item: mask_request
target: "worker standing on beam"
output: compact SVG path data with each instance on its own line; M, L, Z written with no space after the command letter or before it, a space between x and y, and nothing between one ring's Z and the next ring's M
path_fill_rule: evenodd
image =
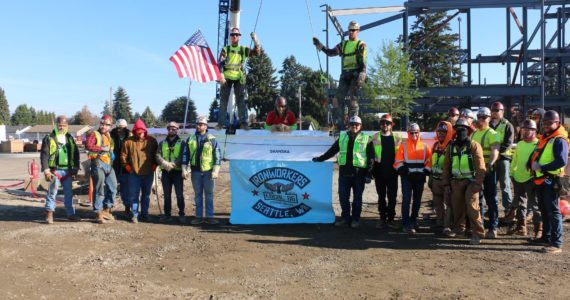
M512 208L513 197L511 187L511 181L509 176L510 164L511 164L513 151L512 146L514 142L515 133L513 125L508 120L504 118L504 107L502 103L497 101L492 104L491 109L491 118L490 127L496 131L499 136L500 145L499 152L499 157L496 163L497 180L501 187L502 198L501 197L505 215L504 222L511 223L514 221L516 209Z
M239 45L241 34L239 28L233 27L230 32L231 45L224 47L221 52L219 58L218 63L220 70L223 70L220 81L221 88L220 93L220 106L217 129L222 129L225 123L227 106L229 101L231 88L233 87L236 101L239 113L239 120L241 125L241 129L249 129L247 115L247 108L245 102L245 97L244 93L245 89L246 75L244 71L246 58L252 56L261 54L260 46L255 33L251 32L251 37L254 43L254 49Z
M316 37L313 37L313 43L318 49L323 51L328 56L341 56L342 60L342 70L336 95L340 107L337 108L336 121L339 131L345 127L345 122L348 118L359 114L359 108L358 99L356 95L358 90L364 85L366 77L366 67L367 53L366 44L362 41L358 39L360 28L359 24L355 21L349 22L349 40L343 41L331 49L326 48ZM352 99L347 100L345 99L350 90Z

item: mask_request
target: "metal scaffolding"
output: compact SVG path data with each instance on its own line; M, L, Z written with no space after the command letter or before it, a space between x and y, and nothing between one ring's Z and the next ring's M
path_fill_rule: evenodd
M323 5L327 20L327 44L329 35L328 30L330 21L342 39L349 34L342 29L336 17L341 15L371 13L389 13L393 15L361 26L361 31L369 29L398 20L402 20L402 40L406 49L411 53L415 51L415 45L409 45L409 18L423 13L449 11L445 24L455 18L462 18L466 24L466 47L458 49L457 53L461 58L459 63L466 66L465 79L459 86L443 86L419 89L425 95L417 101L416 112L444 112L451 106L474 107L488 105L495 100L501 100L509 107L517 105L525 112L530 107L540 107L553 108L566 111L570 109L570 104L567 80L570 73L570 47L565 40L566 24L570 15L569 0L480 0L476 1L462 0L409 0L399 6L359 9L333 9L327 5ZM504 52L496 55L472 55L472 21L471 10L483 8L504 9L506 25L506 46ZM489 84L481 83L480 68L481 64L501 64L506 66L505 82L500 84ZM529 10L540 10L540 20L535 24L530 24L528 17ZM552 36L547 40L545 27L552 25L546 20L555 20ZM521 36L514 38L510 28L514 22ZM535 37L540 45L538 49L528 49ZM478 82L473 81L473 66L478 66ZM517 16L515 8L522 12L522 20ZM549 86L550 93L545 95L545 86Z

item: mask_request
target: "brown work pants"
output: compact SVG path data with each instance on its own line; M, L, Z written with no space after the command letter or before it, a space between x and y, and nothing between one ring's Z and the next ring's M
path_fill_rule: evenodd
M446 228L450 228L452 222L451 199L451 195L445 195L443 181L435 178L431 178L430 185L431 190L433 195L433 200L434 208L436 215L436 220L437 224Z
M453 212L453 219L454 229L458 232L465 230L465 220L466 212L469 219L472 232L480 237L484 237L484 230L480 213L479 200L479 192L473 192L473 185L470 180L465 179L463 180L454 180L451 181L451 205Z

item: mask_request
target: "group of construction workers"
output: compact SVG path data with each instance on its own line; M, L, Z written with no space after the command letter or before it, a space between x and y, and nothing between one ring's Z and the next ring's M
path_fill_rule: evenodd
M449 110L448 119L438 122L435 132L436 141L433 146L421 141L419 124L412 123L408 126L406 142L391 129L394 123L390 114L384 114L380 120L381 130L372 136L362 133L362 120L357 116L349 117L349 127L323 155L313 158L313 162L323 162L338 153L339 176L338 187L341 217L334 226L359 228L362 208L362 197L365 185L374 179L378 196L379 219L376 227L382 229L386 227L398 228L394 222L399 175L402 189L401 226L403 232L415 234L418 227L418 218L425 181L433 193L433 205L436 217L434 227L442 229L441 233L449 237L460 235L470 236L470 244L479 245L482 238L493 239L498 238L499 214L498 195L497 190L500 185L502 205L505 210L503 221L510 226L505 234L527 236L527 218L532 220L534 233L530 239L531 243L543 245L544 253L560 253L562 248L562 217L559 204L560 179L568 161L568 133L560 123L558 112L537 109L532 119L524 120L518 131L504 116L504 105L500 102L494 102L490 108L482 107L475 113L468 109L461 111L454 107ZM352 205L349 198L351 189L353 194ZM488 218L485 231L484 218Z
M118 189L124 208L124 216L134 224L140 221L150 221L149 210L151 192L157 168L161 167L160 176L164 198L164 213L158 221L166 223L172 221L172 211L171 196L173 187L176 194L179 222L185 223L184 180L190 179L194 190L196 209L196 214L191 223L195 225L204 223L219 224L214 217L214 194L215 180L219 175L221 160L221 152L215 137L208 132L206 117L201 116L196 119L196 131L187 140L182 140L178 133L179 125L175 122L169 122L166 127L168 136L159 143L150 135L143 121L138 118L131 131L127 127L127 122L123 119L118 120L116 128L110 130L113 124L111 116L105 115L101 118L99 128L88 132L85 147L89 161L89 174L92 184L92 200L96 223L102 224L115 219L113 211L116 207L115 199ZM54 221L54 213L58 187L62 185L67 219L71 221L79 221L73 202L72 179L78 172L80 166L79 159L79 152L75 139L68 133L68 122L66 116L58 116L55 130L43 139L41 154L41 166L46 180L50 183L46 199L46 222L51 225Z

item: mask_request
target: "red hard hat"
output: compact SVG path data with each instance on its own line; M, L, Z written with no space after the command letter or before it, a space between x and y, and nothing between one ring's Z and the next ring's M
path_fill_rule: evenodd
M384 114L380 119L380 121L385 121L383 120L388 121L394 123L392 119L392 116L389 114Z
M491 109L493 109L504 110L504 107L502 103L498 101L492 104Z
M460 112L459 112L458 108L454 107L451 107L448 111L448 115L459 115Z
M113 122L111 117L110 116L105 114L106 115L103 115L100 121L101 125L102 124L112 125Z

